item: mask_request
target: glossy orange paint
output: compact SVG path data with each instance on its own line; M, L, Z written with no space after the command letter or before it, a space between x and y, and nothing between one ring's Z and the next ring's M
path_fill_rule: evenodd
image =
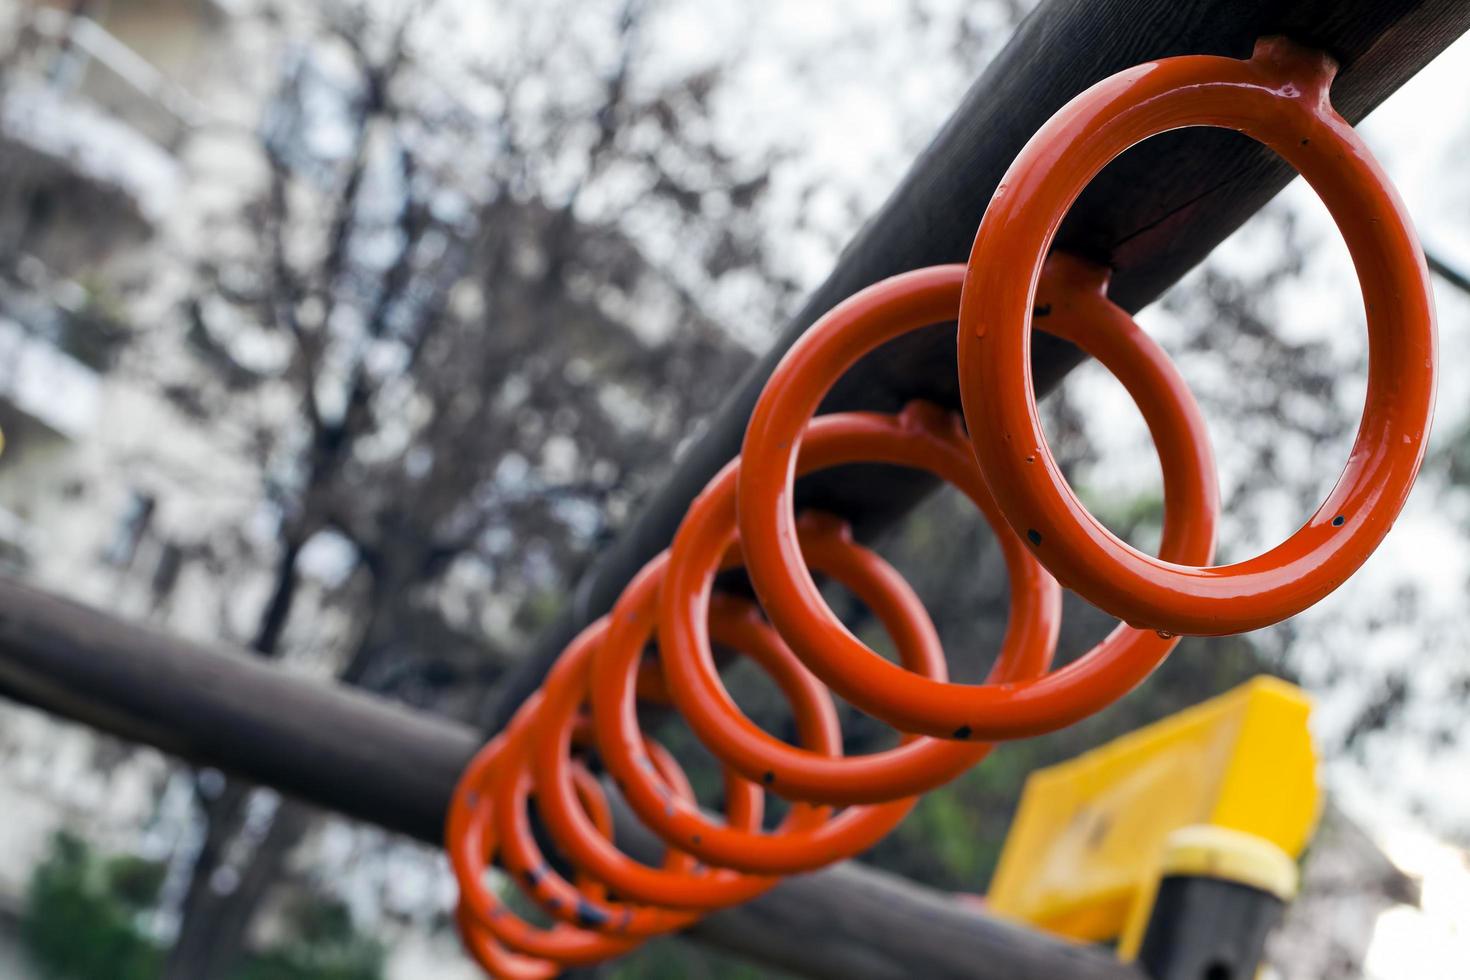
M793 480L807 469L805 446L825 418L809 421L836 379L860 358L902 334L956 317L966 267L950 264L898 275L865 289L826 314L788 352L773 373L752 414L742 452L738 494L739 524L747 569L764 608L787 643L817 675L855 705L905 731L942 737L999 740L1039 734L1066 726L1106 706L1141 682L1177 644L1176 639L1122 625L1080 659L1043 676L966 686L920 677L880 658L843 627L826 604L800 556L791 501ZM1165 499L1163 554L1177 560L1209 561L1213 553L1218 504L1213 457L1202 414L1166 355L1124 314L1101 298L1106 272L1074 258L1058 257L1044 278L1044 328L1080 345L1117 376L1139 404L1164 461ZM1012 646L1054 643L1060 608L1055 584L1035 563L1028 548L1004 521L957 421L934 408L911 407L900 420L912 433L907 450L841 454L837 462L863 458L926 469L963 491L996 531L1011 579L1011 611L1001 659ZM677 613L666 598L665 619L672 622ZM1046 616L1027 610L1035 602Z
M491 806L501 788L506 748L523 734L540 699L539 693L528 700L507 729L489 743L471 762L452 800L446 828L446 842L451 868L460 887L460 925L472 925L475 938L470 947L482 964L488 959L503 959L518 971L533 972L535 966L526 959L545 961L558 967L592 964L627 952L639 945L635 938L609 936L561 924L545 930L517 916L486 884L483 877L490 856L499 850Z
M491 976L500 980L548 980L562 973L562 967L554 961L517 954L510 951L484 929L469 911L466 903L462 901L456 906L455 921L466 949L477 964Z
M787 744L758 728L743 715L720 682L704 621L710 616L712 583L725 549L735 545L737 468L731 465L716 478L691 507L675 538L661 599L659 639L667 682L677 708L715 756L791 798L846 805L883 802L925 791L950 780L980 760L989 750L985 744L907 735L897 748L858 757L839 757ZM845 524L826 516L807 514L795 528L802 567L825 573L846 586L879 618L900 653L901 667L870 653L869 658L890 674L944 687L948 673L940 643L920 599L883 559L854 542ZM948 444L948 458L962 470L975 468L954 418L931 406L916 404L899 417L857 412L825 417L810 425L799 450L802 473L854 462L880 462L914 466L946 455L936 444ZM1059 622L1060 594L1054 582L1019 546L1010 552L1023 566L1012 594L1012 625L994 671L998 680L1015 681L1040 675L1049 666ZM890 722L882 692L844 684L839 668L823 663L815 673L858 707ZM984 490L976 475L969 488Z
M1001 511L1017 533L1032 535L1035 554L1058 579L1113 615L1140 627L1177 634L1225 635L1264 627L1301 612L1340 585L1366 560L1393 524L1418 472L1428 437L1435 391L1436 341L1433 304L1424 258L1405 208L1362 140L1332 108L1328 94L1336 66L1328 56L1273 37L1260 41L1249 61L1198 55L1142 64L1098 83L1061 109L1029 142L1001 182L982 220L969 262L959 314L958 346L962 400L975 452ZM1347 465L1327 499L1296 534L1260 556L1223 567L1182 555L1147 556L1116 537L1084 508L1066 483L1046 443L1036 409L1030 362L1030 330L1041 266L1064 215L1090 180L1112 159L1151 135L1189 126L1214 126L1243 132L1277 152L1315 188L1343 234L1360 281L1368 322L1368 387L1363 417Z
M543 689L545 700L531 731L529 765L539 808L551 837L574 864L628 899L684 910L709 910L749 900L775 885L778 878L747 875L724 869L701 869L688 850L671 848L662 869L650 867L623 853L596 826L577 801L570 758L578 712L588 700L591 665L608 643L610 617L591 625L561 658ZM639 735L637 756L640 775L649 782L660 806L698 806L675 762ZM731 828L749 833L759 833L763 811L763 792L759 786L733 776L726 779L727 822ZM801 706L809 713L820 713L819 701L826 694L817 688ZM598 739L598 749L605 765L617 776L607 747Z
M849 807L834 816L830 807L796 801L785 820L774 832L752 831L709 819L694 805L666 798L641 759L641 740L633 699L637 658L657 629L658 599L668 560L667 552L650 563L631 584L613 610L608 635L594 658L592 682L593 722L602 759L641 821L669 843L717 866L763 875L800 873L849 857L873 845L897 825L917 801L910 797L874 805ZM800 743L818 754L840 756L841 735L828 693L779 642L763 642L740 649L769 673L792 704ZM906 623L899 639L933 634L926 617L923 624ZM934 667L941 663L927 650L910 652L916 661ZM716 564L727 553L728 540L713 542ZM746 615L727 603L718 610L723 617Z
M577 886L567 881L543 855L533 833L528 812L537 744L545 725L556 711L561 689L585 663L574 655L559 662L560 675L548 678L542 707L522 738L514 743L503 763L507 769L493 804L501 864L523 892L554 917L581 928L621 936L644 938L682 929L696 921L699 914L658 905L606 901L606 884L587 868ZM667 791L693 800L692 791L677 764L660 746L648 745L649 755ZM610 819L606 827L588 808L575 776L581 765L568 763L577 813L585 816L592 833L603 843L611 845ZM691 855L670 849L659 873L675 879L708 878L709 873L698 870ZM535 794L539 808L545 797L539 792ZM587 880L597 881L596 890L587 887Z

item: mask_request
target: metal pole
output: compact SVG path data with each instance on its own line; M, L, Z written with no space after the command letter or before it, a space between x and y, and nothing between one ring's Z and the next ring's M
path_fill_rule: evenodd
M1448 283L1460 291L1470 295L1470 276L1434 253L1427 251L1426 258L1429 269Z

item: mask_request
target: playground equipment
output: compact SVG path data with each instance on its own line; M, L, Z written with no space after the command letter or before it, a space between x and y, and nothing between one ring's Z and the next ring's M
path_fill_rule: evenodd
M863 852L899 823L923 793L981 761L993 742L1055 731L1107 706L1144 680L1185 634L1228 634L1271 624L1304 609L1336 588L1365 560L1398 516L1423 457L1434 395L1435 331L1427 268L1408 218L1380 167L1328 100L1334 60L1281 37L1262 39L1249 60L1187 55L1144 64L1100 81L1071 101L1029 141L994 192L966 266L934 266L881 281L838 305L795 342L771 374L752 411L741 451L692 501L668 550L646 563L606 614L573 638L545 681L467 769L451 805L445 840L462 893L461 930L473 955L495 976L541 977L627 952L640 939L686 928L703 912L751 900L786 875L808 872ZM1107 162L1150 135L1199 124L1239 130L1276 150L1318 190L1345 235L1363 286L1370 336L1369 396L1354 453L1337 487L1306 526L1265 556L1228 566L1213 565L1218 500L1212 454L1200 412L1168 358L1107 295L1108 269L1050 248L1066 211ZM1154 895L1236 909L1239 889L1280 902L1295 888L1290 856L1302 848L1316 808L1281 804L1316 799L1312 772L1294 768L1269 811L1242 801L1223 758L1206 754L1199 773L1216 793L1216 829L1179 828L1169 815L1200 809L1199 792L1135 815L1132 838L1152 876L1098 886L1058 839L1041 849L1024 818L997 881L996 905L1088 939L1121 937L1125 957L1152 943L1172 962L1189 957L1147 926ZM921 469L963 491L997 533L1011 582L1009 627L988 682L954 685L922 603L886 562L857 543L843 520L793 506L797 477L863 461ZM1031 390L1031 326L1072 342L1112 371L1140 407L1163 463L1165 510L1159 557L1145 556L1110 533L1072 495L1046 445ZM929 402L912 402L899 413L815 413L844 373L888 341L957 318L964 421ZM639 700L673 706L727 770L724 818L705 816L676 763L638 728ZM712 650L716 641L752 658L773 677L793 708L800 745L786 745L748 721L722 686ZM1059 581L1125 622L1078 661L1050 672L1060 613ZM666 847L661 867L644 865L616 847L606 797L577 759L593 750L636 815ZM902 663L887 662L850 633L823 602L812 569L845 583L883 623ZM899 748L848 759L825 686L904 734ZM1271 733L1273 691L1258 686L1243 719L1218 706L1149 740L1203 740L1199 722L1223 711L1237 741ZM492 855L556 923L542 929L511 912L482 874ZM529 801L580 877L571 883L547 862L531 832ZM761 605L712 593L717 574L744 565ZM1055 858L1076 880L1028 893L1026 877L1043 873ZM777 829L761 829L766 791L793 802ZM1137 744L1084 764L1101 769L1156 752ZM1258 942L1266 923L1249 902L1245 921ZM1048 817L1066 812L1039 787ZM1224 892L1206 869L1231 869Z
M1116 942L1127 958L1137 951L1152 910L1158 879L1169 871L1199 871L1186 862L1212 848L1227 853L1217 864L1258 885L1264 879L1272 896L1288 897L1295 877L1294 860L1302 854L1316 826L1321 803L1316 774L1317 761L1307 724L1311 704L1300 690L1282 681L1265 676L1066 762L1033 772L1028 778L986 899L989 911L1062 935L1091 942ZM1202 834L1196 827L1214 827L1237 837ZM1181 844L1173 835L1187 832Z
M966 415L977 456L1008 522L1031 535L1046 565L1063 583L1125 621L1173 633L1216 635L1261 628L1300 612L1338 587L1374 550L1396 518L1422 462L1433 407L1436 342L1427 267L1406 210L1366 146L1331 106L1328 92L1337 67L1329 56L1274 37L1260 42L1252 59L1176 58L1122 73L1096 85L1059 112L1024 149L980 224L960 312L959 351ZM1068 207L1099 170L1128 147L1159 133L1196 124L1236 129L1274 149L1315 188L1346 240L1362 289L1369 330L1369 387L1365 411L1348 465L1328 498L1300 530L1266 554L1234 565L1210 568L1143 555L1111 534L1072 494L1045 444L1030 385L1027 319L1033 308L1037 270Z
M471 759L542 683L572 638L610 609L643 565L671 544L689 505L741 446L755 403L779 360L819 317L874 283L911 270L964 261L975 239L977 221L1024 144L1070 99L1101 79L1163 57L1200 53L1245 58L1257 37L1283 35L1332 54L1342 67L1331 84L1332 105L1351 123L1357 123L1470 27L1470 7L1459 0L1201 0L1186 4L1150 0L1042 0L959 102L947 123L740 384L616 542L598 557L570 598L563 618L532 644L501 688L503 699L471 724L411 711L337 684L308 683L242 651L196 644L0 577L0 695L271 787L299 799L433 845L442 841L451 798ZM1190 943L1215 922L1213 906L1167 901L1180 888L1206 885L1184 875L1169 880L1163 905L1180 914L1154 917L1136 963L990 915L985 908L851 862L781 880L747 903L701 914L680 935L791 974L876 980L917 975L1015 980L1197 980L1208 973L1169 958L1168 938ZM1104 169L1070 209L1051 250L1108 267L1107 299L1131 313L1153 301L1285 185L1294 173L1266 147L1220 130L1189 128L1147 140ZM961 408L952 323L906 333L842 374L822 410L897 413L917 398L956 412ZM850 520L855 541L865 541L906 512L936 484L924 470L889 466L865 470L860 481L837 469L811 473L794 486L798 509L820 509ZM1076 346L1037 330L1030 340L1033 394L1043 398L1082 357ZM652 863L663 855L656 838L614 805L619 846ZM913 793L896 778L889 788Z

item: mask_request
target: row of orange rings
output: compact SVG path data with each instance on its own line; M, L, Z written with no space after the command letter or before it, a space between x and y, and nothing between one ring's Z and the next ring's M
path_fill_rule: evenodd
M612 610L571 642L538 692L468 766L451 806L446 839L461 893L458 920L470 952L496 977L539 977L625 953L647 937L684 928L708 911L756 897L787 875L822 867L866 850L901 821L921 795L983 759L993 742L1057 730L1105 707L1145 679L1185 633L1212 634L1255 628L1296 613L1340 585L1371 552L1399 512L1422 457L1433 396L1434 324L1423 259L1402 206L1370 155L1326 98L1334 66L1327 57L1269 38L1249 61L1189 56L1144 65L1103 81L1065 107L1023 150L987 209L969 266L938 266L898 276L862 291L828 313L794 345L772 375L752 415L742 451L693 502L671 546L636 575ZM1260 558L1229 566L1212 566L1219 502L1208 432L1192 396L1168 358L1107 295L1107 269L1059 252L1043 261L1063 214L1093 175L1126 148L1159 132L1192 124L1239 129L1273 148L1308 177L1342 228L1363 284L1371 340L1367 406L1352 459L1326 504L1296 536ZM990 678L980 685L951 684L934 625L906 582L832 515L793 513L794 479L828 467L871 462L922 469L957 488L977 506L997 535L1010 579L1009 625ZM1031 323L1075 344L1110 370L1139 406L1162 462L1165 510L1159 556L1141 555L1091 518L1063 481L1038 423L1028 361ZM893 338L958 316L962 397L969 425L936 406L915 402L897 415L851 413L813 417L834 382L859 359ZM679 764L639 728L638 701L671 704L725 768L725 813L716 819L702 811ZM723 686L712 649L716 643L755 660L792 705L797 745L773 737L745 717ZM1059 580L1123 621L1104 641L1062 669L1049 670L1061 616ZM639 820L666 844L663 864L649 867L617 847L608 797L581 759L594 752ZM812 571L832 577L858 595L889 634L902 663L887 662L848 631L823 601ZM831 691L903 733L898 747L859 757L844 757ZM513 912L484 879L493 859L554 922L541 927ZM743 564L761 604L712 592L718 572ZM571 882L548 862L531 830L531 801L543 826L576 876ZM765 792L793 803L776 829L763 829Z

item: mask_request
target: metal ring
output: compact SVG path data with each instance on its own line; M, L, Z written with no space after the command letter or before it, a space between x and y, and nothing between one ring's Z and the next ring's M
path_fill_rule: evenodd
M627 588L613 610L608 634L594 659L592 682L593 721L603 762L618 781L632 809L648 827L670 844L717 865L755 874L791 874L819 867L861 852L891 831L917 802L915 797L875 805L850 807L833 817L828 807L797 802L776 832L751 831L711 821L695 806L664 798L641 760L641 736L633 707L636 659L657 628L658 594L667 561L667 552L648 564ZM789 663L794 672L773 672L773 677L793 703L800 740L809 748L830 755L841 754L841 735L833 711L816 715L803 707L809 696L830 707L827 691L792 658ZM747 651L753 658L767 652L765 648ZM726 551L721 541L717 555Z
M746 901L773 887L779 879L746 875L727 870L699 870L685 851L671 848L669 853L681 855L681 862L654 869L626 855L597 830L575 798L569 760L576 713L587 700L591 657L605 645L609 621L605 618L593 624L568 646L543 687L545 701L531 733L531 770L540 811L550 836L573 863L615 890L623 898L680 909L708 910ZM763 793L743 779L727 778L727 819L733 826L758 831L763 813ZM658 758L648 751L652 743L641 741L639 751L641 762L654 770L643 774L654 785L661 801L680 800L695 805L686 783L672 786L667 775L659 771ZM599 751L606 763L607 749L599 742Z
M942 684L913 674L877 656L841 625L826 604L800 558L791 503L794 478L803 472L859 458L855 450L826 463L806 457L804 442L826 418L808 421L839 376L861 357L905 333L954 318L966 268L948 264L904 274L873 285L831 310L792 347L773 373L754 410L743 449L738 492L739 523L748 571L766 612L790 646L815 673L856 706L904 730L944 737L989 741L1031 736L1064 727L1115 701L1145 678L1175 646L1178 640L1122 625L1078 660L1038 678L1002 684ZM1077 260L1057 259L1046 278L1046 301L1054 311L1045 328L1078 343L1118 377L1139 405L1164 461L1165 508L1163 554L1175 560L1210 560L1219 504L1205 421L1185 385L1162 350L1116 307L1093 305L1105 273ZM958 424L935 410L910 407L900 419L926 438L902 455L890 447L881 461L925 469L962 490L995 528L1011 579L1011 611L1002 656L1010 644L1035 644L1040 623L1055 631L1059 607L1054 584L1002 518ZM1026 612L1030 601L1041 602L1051 618Z
M1331 591L1367 557L1399 511L1421 461L1434 390L1434 322L1423 259L1394 191L1328 100L1330 60L1272 38L1249 60L1175 58L1124 72L1075 99L1028 145L988 208L969 265L925 268L869 287L823 317L779 364L754 410L742 452L691 506L670 550L645 566L607 616L573 639L539 691L470 763L451 802L445 837L462 897L455 916L472 956L493 975L533 980L628 952L644 937L685 927L707 910L752 898L779 882L774 875L812 870L866 849L897 825L923 791L957 775L989 751L985 742L1052 731L1100 709L1140 682L1178 642L1173 634L1234 632L1282 619ZM1148 135L1192 124L1234 127L1276 149L1316 187L1339 224L1359 271L1369 315L1369 394L1352 461L1322 510L1301 531L1267 554L1233 566L1211 567L1218 511L1213 460L1202 416L1170 360L1107 295L1108 270L1063 254L1041 259L1071 201L1106 162ZM820 469L865 461L920 468L960 488L996 530L1011 579L1011 622L987 684L951 684L936 632L913 589L836 518L792 512L794 479ZM1096 523L1062 480L1038 425L1029 367L1029 323L1079 344L1115 374L1139 406L1163 463L1166 516L1158 559L1139 554ZM896 417L858 412L812 419L835 380L859 358L904 332L952 319L959 310L961 391L971 432L937 406L914 402ZM724 823L703 816L678 762L638 731L637 701L674 705L725 766L727 807ZM711 649L716 642L751 656L791 701L800 744L786 745L747 719L723 687ZM573 752L595 746L637 815L669 844L662 868L645 866L616 849L607 797ZM1126 621L1078 661L1047 674L1061 615L1058 580ZM828 573L857 593L894 639L902 665L880 659L842 626L817 592L811 569ZM845 758L829 690L901 730L897 749ZM482 880L488 859L495 857L559 922L542 929L509 912ZM748 601L711 594L716 573L745 562L775 628ZM572 883L549 867L530 829L532 796L552 837L577 868ZM765 790L797 801L775 832L761 832ZM1012 274L1011 254L1033 257L1029 276ZM643 656L657 630L660 657Z
M562 972L561 967L553 961L513 953L500 944L478 921L468 910L464 901L459 901L455 911L455 920L463 942L471 956L490 976L503 980L550 980Z
M737 469L729 466L709 485L689 511L676 536L661 596L659 642L665 672L675 703L688 724L717 757L755 779L764 777L775 790L789 798L846 805L881 802L925 792L968 770L990 751L986 744L910 736L897 748L856 757L836 757L786 744L746 719L721 682L704 622L708 618L719 543L735 538ZM798 541L804 565L826 573L847 586L883 623L908 661L902 667L881 661L892 670L939 685L947 679L942 649L920 599L892 568L852 540L845 524L807 514L798 524ZM800 450L804 472L852 461L907 461L930 453L935 431L955 445L957 458L973 469L963 437L942 411L917 406L904 418L857 413L823 417L809 426ZM1039 566L1017 546L1013 556L1030 569L1013 589L1014 627L991 676L1008 683L1039 675L1049 666L1059 620L1059 589ZM871 701L863 690L833 686L865 711Z
M958 322L961 390L971 441L999 506L1012 527L1033 540L1037 556L1060 579L1096 605L1129 623L1177 634L1221 635L1261 628L1299 613L1334 590L1366 560L1393 524L1412 486L1425 450L1434 399L1436 347L1433 304L1424 258L1404 206L1362 140L1331 107L1328 90L1336 67L1328 56L1273 37L1259 42L1251 60L1198 56L1171 58L1122 71L1076 97L1037 132L1010 168L985 213L970 258ZM1153 558L1119 540L1081 505L1054 462L1038 418L1030 369L1030 332L1038 275L1059 224L1084 187L1107 163L1148 136L1188 126L1214 126L1242 132L1276 151L1317 191L1342 233L1360 280L1367 315L1369 368L1364 413L1347 466L1327 499L1298 532L1262 555L1224 567L1185 558Z
M485 746L470 763L452 799L446 827L446 840L451 869L460 887L460 921L472 920L488 937L475 944L477 952L492 956L497 949L566 966L587 965L629 952L639 944L639 939L611 937L559 923L550 929L542 929L517 916L485 884L482 877L489 858L497 850L491 804L499 786L501 754L508 738L517 735L541 701L539 692L527 700L505 731ZM524 966L523 958L509 961Z
M621 937L646 938L686 928L700 918L696 912L674 910L665 906L605 901L606 883L584 874L597 882L594 889L569 883L545 858L533 833L527 807L532 797L532 743L540 730L540 724L554 709L555 696L549 690L537 718L528 731L509 746L502 760L501 788L493 800L500 861L524 893L555 918L578 927ZM672 792L692 800L692 790L671 757L653 742L647 748L659 775ZM668 848L662 870L668 874L686 876L699 874L690 855ZM610 825L604 827L579 799L577 808L586 815L600 840L611 841ZM572 763L573 782L579 765ZM573 795L582 796L580 785ZM540 807L543 796L535 794Z

